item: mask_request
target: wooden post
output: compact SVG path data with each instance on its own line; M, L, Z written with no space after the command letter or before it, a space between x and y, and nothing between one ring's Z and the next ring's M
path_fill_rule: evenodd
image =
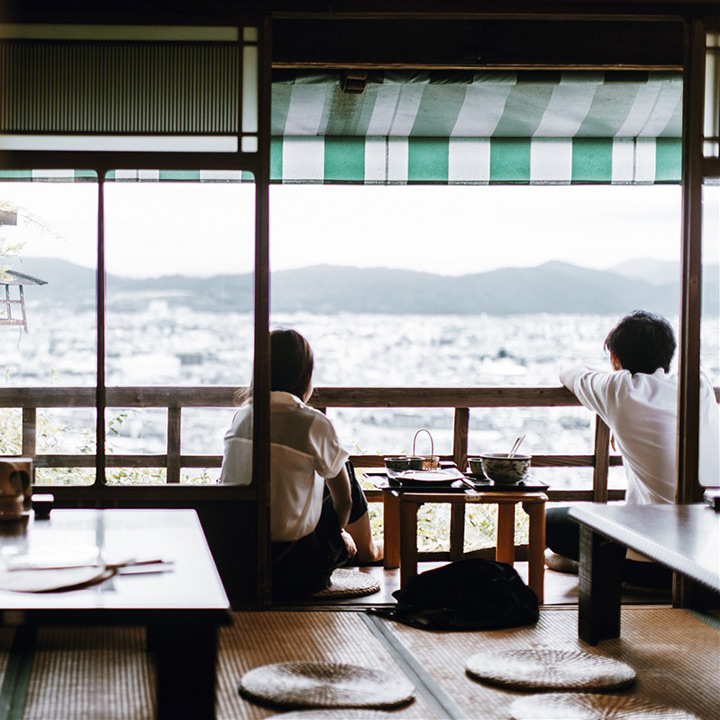
M270 146L271 140L271 69L272 46L271 19L265 18L260 28L258 93L259 109L259 127L258 170L256 176L255 219L255 279L254 310L255 314L253 380L254 387L253 408L253 484L257 492L257 578L256 599L259 607L269 607L271 600L270 504L270 349L269 332L270 310L269 229ZM240 117L238 127L242 126Z
M608 499L608 484L609 462L610 438L610 432L608 427L600 417L596 415L594 447L593 492L593 502L607 503Z
M467 468L469 423L470 408L455 408L454 419L453 458L460 472L464 472ZM451 505L450 528L450 557L453 561L461 559L464 553L465 503L455 503Z
M22 285L19 285L19 292L20 304L22 320L22 325L25 331L28 331L26 311L25 301L24 294L24 289Z
M470 412L469 408L456 408L454 415L453 457L458 469L463 473L467 467L468 449L469 420Z
M23 407L22 412L22 455L33 459L36 453L37 411L36 407Z
M180 478L181 462L180 458L181 450L181 407L168 407L168 414L167 439L167 483L172 484L176 484L180 482Z
M705 29L701 20L692 20L686 25L683 106L683 125L682 208L683 212L680 335L679 341L677 486L676 499L680 505L702 501L702 491L698 479L699 441L700 354L702 245L702 162L705 55Z
M686 24L684 69L683 120L682 210L683 214L682 238L680 321L678 387L677 458L677 475L676 502L681 505L702 501L703 491L698 479L700 408L700 333L702 306L702 166L705 57L705 30L701 20L692 20ZM673 584L673 606L686 607L691 604L692 587L690 581L676 575Z

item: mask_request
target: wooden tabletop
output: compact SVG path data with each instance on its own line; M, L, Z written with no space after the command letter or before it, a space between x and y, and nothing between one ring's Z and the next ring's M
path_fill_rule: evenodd
M578 505L570 510L570 517L606 537L617 542L716 590L720 590L720 515L707 506L701 504L689 505L608 505L595 503Z
M174 563L171 571L156 574L117 575L101 584L78 590L40 594L0 591L0 610L46 610L115 613L167 611L201 611L221 618L230 606L195 510L114 509L106 510L70 510L54 509L49 520L28 519L26 527L14 523L0 523L0 566L4 566L8 559L25 555L31 557L86 558L99 557L108 563L133 557L139 559L160 558Z
M545 502L549 499L546 494L536 491L478 491L469 489L463 492L447 492L443 493L439 491L424 492L406 490L398 493L400 500L405 502L440 503L465 503L472 502L494 504L492 503Z

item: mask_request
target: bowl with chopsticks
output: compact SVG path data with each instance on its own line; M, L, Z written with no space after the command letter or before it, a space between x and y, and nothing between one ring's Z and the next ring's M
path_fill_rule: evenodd
M531 464L532 456L504 453L487 453L468 460L472 474L481 474L498 484L513 484L526 479Z

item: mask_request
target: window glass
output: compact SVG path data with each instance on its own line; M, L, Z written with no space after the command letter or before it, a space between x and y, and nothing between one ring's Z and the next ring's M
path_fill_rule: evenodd
M168 455L168 472L151 466L147 457L134 471L126 468L107 475L110 481L125 483L214 481L219 475L219 446L233 416L233 390L251 381L253 345L254 239L254 184L247 182L224 181L216 174L187 173L184 181L163 180L179 174L154 173L161 182L143 182L151 173L116 172L116 181L105 183L107 284L106 302L108 408L106 418L108 455ZM205 467L205 456L210 456L205 473L197 472L198 463ZM199 408L223 405L212 412L199 412ZM182 463L188 456L192 473ZM133 404L124 405L122 392ZM140 182L125 182L135 176ZM165 468L163 458L155 463Z
M96 282L98 185L96 176L91 171L15 171L4 174L5 180L0 183L0 286L0 387L10 393L21 387L32 402L26 407L24 424L21 411L13 407L12 396L5 395L0 406L2 453L37 455L43 459L36 464L36 484L86 484L94 481L96 358ZM58 455L64 455L68 467L58 467Z
M603 339L620 318L638 308L660 313L678 327L681 193L677 185L551 186L272 186L271 195L272 326L295 327L307 337L315 352L315 386L379 388L379 410L330 410L349 452L388 454L406 450L414 431L435 421L435 409L382 410L382 387L559 387L559 369L575 363L611 370ZM595 416L580 407L471 410L470 452L503 452L518 434L527 434L525 449L537 455L592 454ZM552 486L589 487L590 469L551 468ZM451 412L443 427L452 443Z

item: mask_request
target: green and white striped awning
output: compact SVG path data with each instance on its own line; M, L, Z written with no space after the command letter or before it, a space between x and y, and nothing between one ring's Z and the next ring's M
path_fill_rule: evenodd
M436 184L570 184L574 183L629 184L677 183L681 180L682 78L681 73L605 72L405 72L369 73L361 93L344 91L345 75L339 72L282 72L273 79L272 112L271 179L275 183ZM110 174L110 181L188 181L225 182L252 181L250 173L219 171L122 171ZM0 178L48 181L95 181L92 171L0 171Z
M437 183L446 184L528 183L537 184L601 183L648 184L681 180L682 77L679 73L597 72L493 72L471 73L388 72L368 75L363 92L344 92L342 73L294 73L273 82L272 134L273 138L271 177L283 183L326 183L341 182L375 184Z

